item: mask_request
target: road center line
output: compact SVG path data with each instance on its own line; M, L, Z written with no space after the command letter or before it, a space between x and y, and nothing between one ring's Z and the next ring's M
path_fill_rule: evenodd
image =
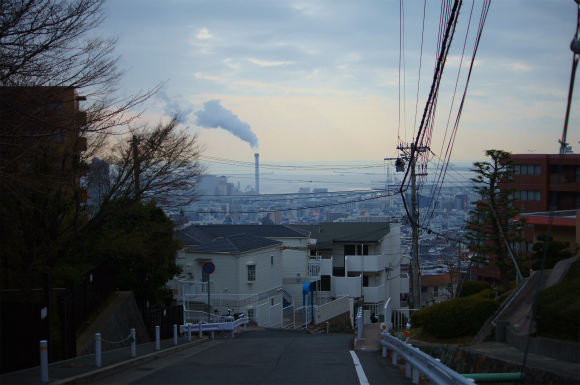
M369 383L363 369L361 364L355 352L354 351L350 351L355 367L359 380L360 384L363 385L369 385Z

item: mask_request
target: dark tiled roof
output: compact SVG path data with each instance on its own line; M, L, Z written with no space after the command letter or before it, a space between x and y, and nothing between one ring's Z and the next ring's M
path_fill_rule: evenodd
M317 225L292 225L293 228L311 232L310 238L317 239L317 246L321 249L332 249L332 244L337 242L344 243L356 242L357 243L376 243L386 236L390 231L390 223L335 223L321 223Z
M282 245L282 242L272 240L248 234L237 234L222 238L218 238L211 242L205 243L199 246L188 248L185 252L222 253L227 253L238 254L277 245Z
M208 225L204 226L191 226L188 228L195 227L215 237L224 237L244 233L260 237L273 238L300 238L308 236L307 232L294 228L283 225Z
M192 226L176 231L175 230L174 236L182 241L183 245L185 246L200 245L205 243L210 242L217 237L209 233L198 226Z

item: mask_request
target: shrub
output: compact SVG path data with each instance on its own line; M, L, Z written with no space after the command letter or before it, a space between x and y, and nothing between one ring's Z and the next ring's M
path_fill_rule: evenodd
M471 297L469 298L460 298L433 305L415 313L412 318L413 322L413 326L423 326L424 332L435 337L446 338L457 337L476 334L490 316L498 309L499 305L493 300Z
M491 286L490 283L482 281L464 281L463 285L459 294L459 298L466 297L471 296L471 295L479 293L485 290L488 294Z
M435 304L435 305L427 307L423 307L423 308L411 314L411 323L412 327L423 327L425 324L426 320L428 320L431 316L432 310L439 304Z
M578 276L578 262L575 262L571 267L564 281L540 292L536 317L537 334L544 337L572 340L576 341L580 340L580 300L578 294L580 291L580 279Z

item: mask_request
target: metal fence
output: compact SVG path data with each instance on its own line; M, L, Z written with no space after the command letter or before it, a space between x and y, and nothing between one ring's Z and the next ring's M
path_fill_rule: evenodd
M155 327L159 325L160 329L161 339L168 339L173 337L173 325L184 325L184 313L182 305L172 305L163 307L155 306L148 306L147 303L140 303L139 308L149 336L151 340L155 340Z
M410 327L410 323L411 315L420 309L400 308L398 309L394 309L392 312L393 331L398 331L406 329Z

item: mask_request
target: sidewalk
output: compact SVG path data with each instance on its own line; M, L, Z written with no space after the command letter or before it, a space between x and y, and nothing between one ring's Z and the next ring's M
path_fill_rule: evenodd
M380 344L381 336L381 323L372 323L370 324L364 324L363 331L362 339L359 340L355 335L354 340L354 346L355 350L359 351L377 351L382 348Z
M95 355L93 354L53 363L49 365L48 373L49 383L56 385L72 384L90 382L125 370L186 349L212 341L206 336L199 340L197 335L193 335L190 343L187 336L178 338L178 344L174 345L173 338L160 341L160 351L155 350L155 342L140 345L136 345L136 358L131 357L131 347L104 352L101 356L101 368L95 367ZM42 384L40 366L23 370L0 375L0 384Z

